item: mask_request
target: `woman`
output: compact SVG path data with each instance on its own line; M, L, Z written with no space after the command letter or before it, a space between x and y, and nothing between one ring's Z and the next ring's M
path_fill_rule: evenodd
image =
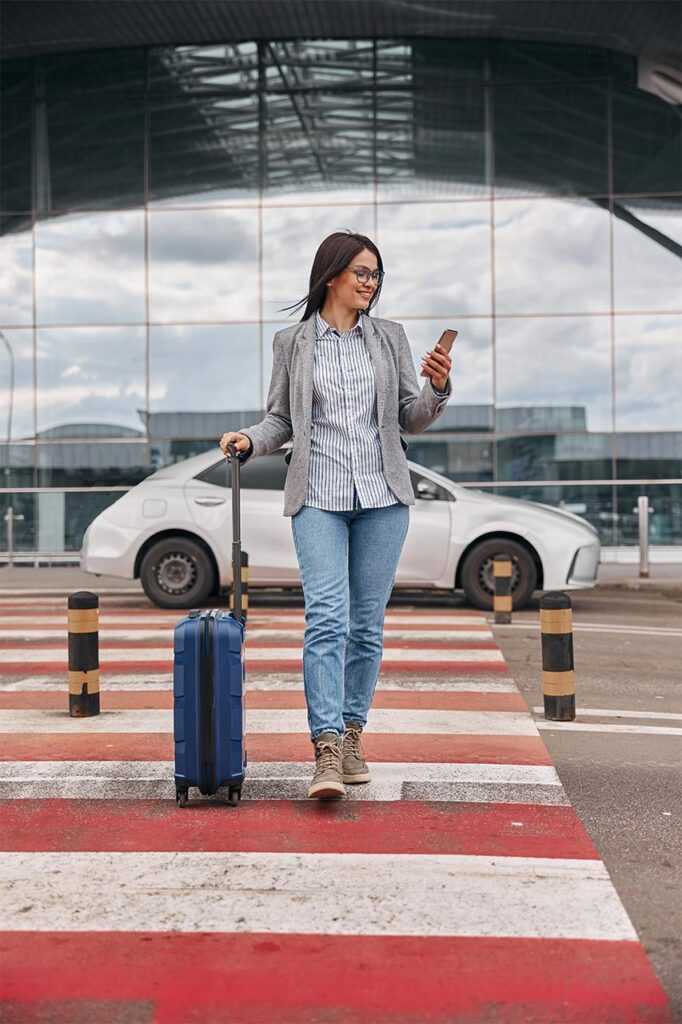
M368 238L356 233L335 232L321 242L312 266L308 295L292 309L307 303L301 322L274 335L272 372L265 418L256 425L222 435L220 446L235 445L241 461L272 452L291 439L293 443L284 493L284 516L292 516L292 532L301 574L305 605L303 672L310 733L315 752L315 769L308 797L329 798L345 796L344 784L367 783L371 776L360 743L381 665L384 616L409 523L409 507L415 501L401 432L421 433L443 412L451 392L449 356L437 346L423 357L420 374L428 379L420 392L407 338L401 324L368 315L380 294L384 271L378 247Z

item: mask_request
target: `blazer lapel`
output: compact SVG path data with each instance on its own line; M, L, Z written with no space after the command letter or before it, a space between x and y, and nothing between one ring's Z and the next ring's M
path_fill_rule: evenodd
M386 379L383 366L381 336L375 327L370 316L362 314L363 329L366 347L373 366L375 377L377 413L377 423L380 428L383 420L386 386Z
M302 329L297 337L298 361L298 370L301 389L301 404L304 420L304 427L310 428L312 413L312 400L315 344L316 338L316 318L314 313L303 323Z

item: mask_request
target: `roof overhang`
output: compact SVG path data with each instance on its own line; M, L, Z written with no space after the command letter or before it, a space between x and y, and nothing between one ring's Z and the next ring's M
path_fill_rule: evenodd
M4 0L0 5L0 53L15 57L49 53L125 47L300 38L427 37L446 38L487 37L560 42L608 48L633 55L652 54L677 66L682 52L682 0L639 0L584 0L576 2L513 0L171 0L126 0L120 3L109 0Z

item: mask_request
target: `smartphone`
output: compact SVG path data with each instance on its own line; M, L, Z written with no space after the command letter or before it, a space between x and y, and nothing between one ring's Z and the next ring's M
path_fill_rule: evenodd
M458 330L449 329L445 329L441 335L437 343L439 345L444 349L446 353L449 353L458 334Z

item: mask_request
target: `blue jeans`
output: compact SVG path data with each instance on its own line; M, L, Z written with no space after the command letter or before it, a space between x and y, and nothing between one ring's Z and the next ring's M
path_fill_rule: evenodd
M409 506L399 503L381 508L356 508L351 511L328 511L305 505L292 518L292 534L300 568L305 604L305 628L303 658L303 674L311 738L315 739L322 731L333 731L342 736L346 722L366 723L382 661L384 614L392 589L401 552L409 525Z

